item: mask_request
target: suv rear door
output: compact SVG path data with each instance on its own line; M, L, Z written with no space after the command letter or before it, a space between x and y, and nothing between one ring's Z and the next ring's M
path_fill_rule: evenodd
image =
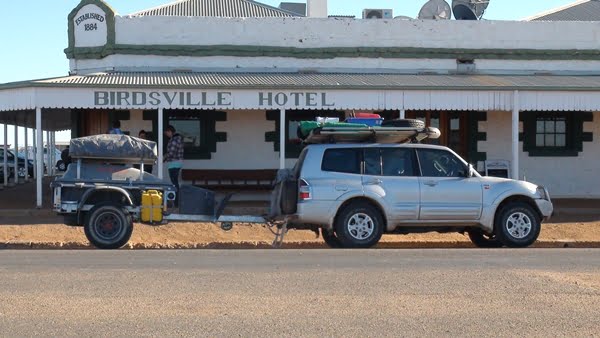
M483 192L480 177L466 177L469 169L455 154L443 149L437 149L419 148L417 152L421 170L420 185L420 220L428 221L435 220L449 221L458 220L462 221L477 220L481 217Z
M418 221L419 205L419 180L414 149L405 147L368 147L363 150L364 165L362 181L365 195L383 201L388 220L391 224L406 221Z
M317 200L337 201L344 194L355 192L362 193L361 175L361 154L360 149L339 147L341 148L329 148L324 150L319 174L308 178L312 191L312 199Z

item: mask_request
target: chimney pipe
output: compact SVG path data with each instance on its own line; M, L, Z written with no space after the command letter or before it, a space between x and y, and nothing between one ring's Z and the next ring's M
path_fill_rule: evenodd
M328 16L327 4L327 0L307 0L307 16L309 17L320 18L327 18Z

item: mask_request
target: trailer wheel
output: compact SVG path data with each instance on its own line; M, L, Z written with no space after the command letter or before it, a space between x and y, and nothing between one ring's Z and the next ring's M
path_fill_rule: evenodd
M123 247L129 240L132 234L133 228L133 224L132 219L128 212L119 206L110 204L108 205L100 205L95 207L90 211L84 226L84 231L87 238L91 244L100 249L117 249Z

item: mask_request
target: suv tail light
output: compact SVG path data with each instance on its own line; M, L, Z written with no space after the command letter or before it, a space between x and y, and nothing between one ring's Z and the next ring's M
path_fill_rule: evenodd
M300 179L302 180L299 180L299 190L298 188L299 196L299 201L304 201L312 199L312 194L310 185L304 179Z

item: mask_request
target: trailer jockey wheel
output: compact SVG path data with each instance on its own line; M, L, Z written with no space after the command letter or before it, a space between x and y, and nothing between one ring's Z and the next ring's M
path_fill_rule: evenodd
M221 225L221 229L225 231L229 231L232 230L233 226L233 223L231 222L222 222Z

